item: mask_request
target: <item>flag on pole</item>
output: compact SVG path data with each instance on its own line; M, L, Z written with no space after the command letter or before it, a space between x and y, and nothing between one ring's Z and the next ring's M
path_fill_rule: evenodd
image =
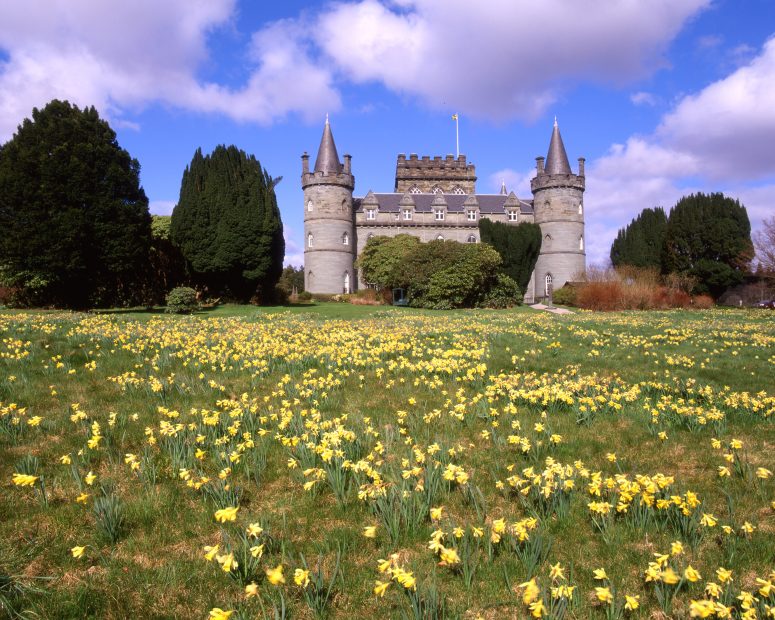
M457 114L453 114L452 116L452 120L458 120L458 116Z

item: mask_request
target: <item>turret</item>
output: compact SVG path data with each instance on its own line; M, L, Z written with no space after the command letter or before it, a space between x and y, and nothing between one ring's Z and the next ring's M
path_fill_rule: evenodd
M547 156L537 158L537 174L531 181L531 188L534 198L534 220L541 228L543 240L535 271L535 293L537 298L547 298L551 290L557 290L567 282L576 280L583 275L586 266L583 194L585 190L584 159L579 158L579 175L572 172L556 119L555 120Z
M344 165L340 162L329 121L327 116L313 171L309 172L309 157L306 152L302 156L302 175L301 182L304 193L304 255L305 289L311 293L324 294L351 293L355 286L354 262L356 246L353 204L354 177L351 172L351 155L344 155Z

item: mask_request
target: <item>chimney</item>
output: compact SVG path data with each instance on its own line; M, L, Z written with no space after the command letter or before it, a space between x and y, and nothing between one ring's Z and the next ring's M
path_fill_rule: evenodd
M536 161L537 175L540 176L544 174L544 164L545 158L542 156L538 156L540 157L536 157Z
M343 170L344 174L351 174L351 155L349 154L344 154L344 163Z
M579 169L578 176L583 177L585 176L585 158L583 157L579 157L578 159Z
M308 174L309 172L309 156L307 152L305 151L302 155L301 157L302 161L302 170L303 174Z

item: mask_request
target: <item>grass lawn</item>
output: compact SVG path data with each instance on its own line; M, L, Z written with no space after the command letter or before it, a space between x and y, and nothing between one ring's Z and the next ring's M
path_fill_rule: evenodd
M338 304L270 308L228 305L192 316L137 313L0 312L0 617L36 612L42 618L297 618L605 618L766 617L775 600L775 312L725 310L556 315L519 308L508 311L424 311Z

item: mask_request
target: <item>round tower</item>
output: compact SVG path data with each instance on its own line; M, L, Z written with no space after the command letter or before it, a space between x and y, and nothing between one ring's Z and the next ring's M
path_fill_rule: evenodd
M329 122L327 117L314 169L309 171L309 157L306 152L302 156L302 187L304 194L304 258L305 290L315 294L338 294L352 292L356 285L354 270L356 247L353 206L354 177L351 172L351 157L344 154L344 166L339 160Z
M544 163L544 157L537 157L537 175L531 181L531 188L534 198L534 221L540 226L542 233L542 244L535 270L535 298L547 299L551 291L561 288L566 282L577 280L584 274L586 266L583 193L585 189L584 158L579 158L579 174L572 173L556 119L555 120L548 154Z

